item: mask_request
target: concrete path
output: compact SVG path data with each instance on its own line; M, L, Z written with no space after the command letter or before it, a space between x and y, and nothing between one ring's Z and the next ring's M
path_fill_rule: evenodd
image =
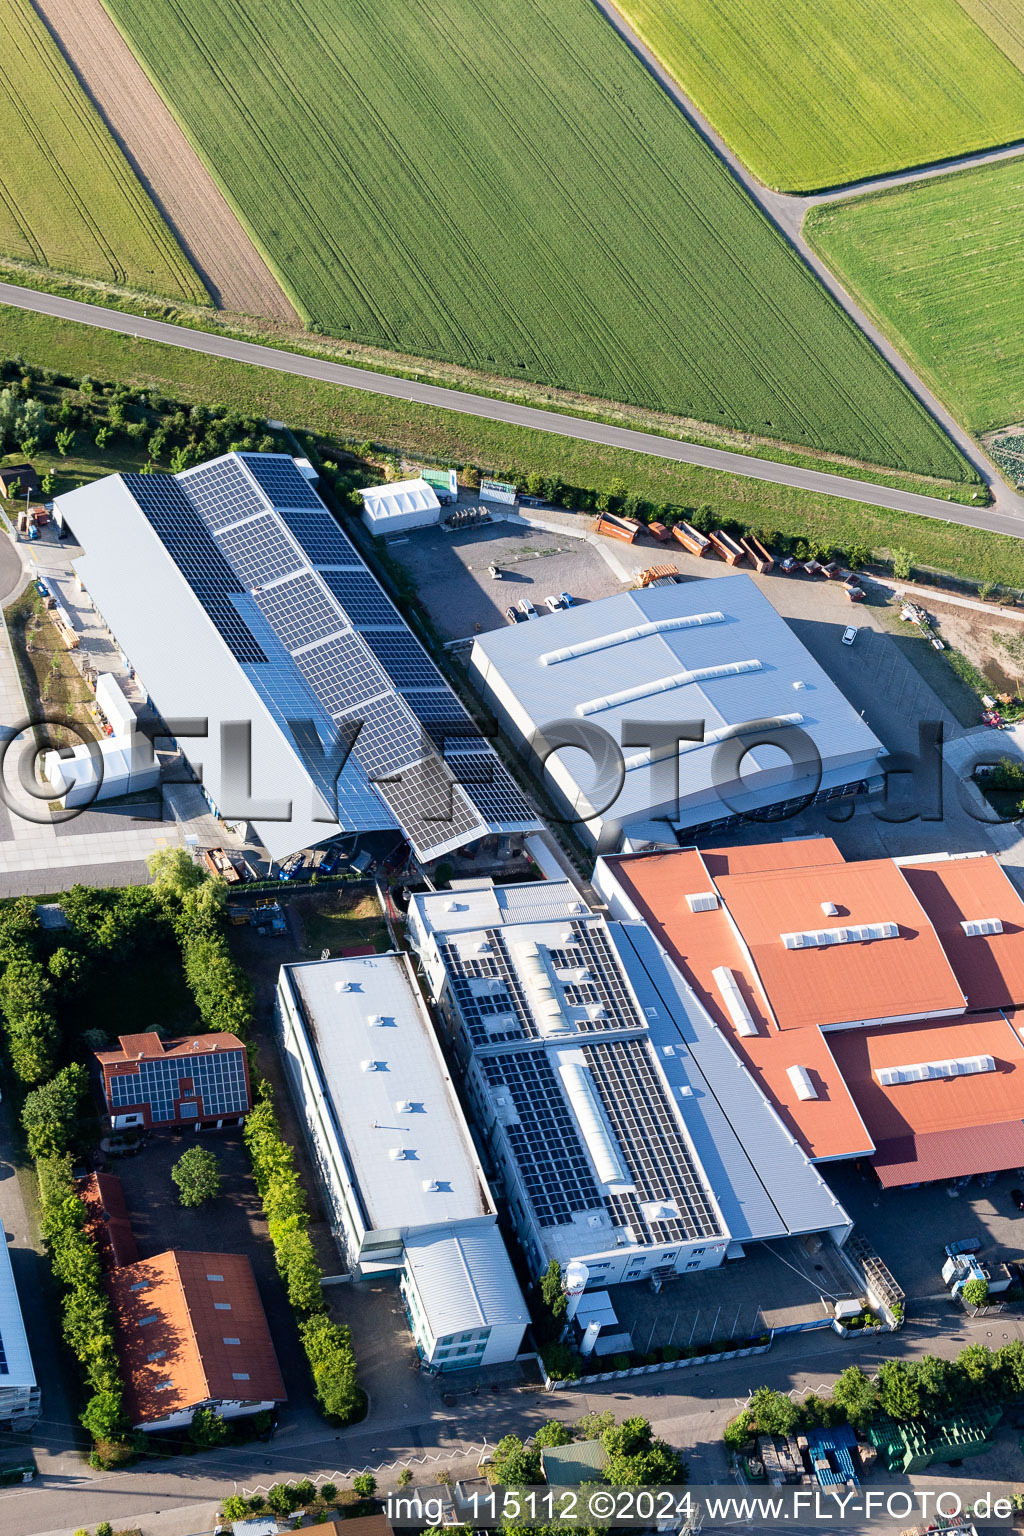
M995 509L1020 517L1024 516L1024 499L1005 484L996 467L972 436L966 432L883 333L876 327L831 270L819 258L803 237L802 226L807 208L821 202L941 174L949 170L1024 153L1024 145L1016 145L961 158L956 161L860 183L839 192L804 197L773 191L759 182L689 98L672 75L635 32L611 0L594 0L594 4L732 173L765 215L789 241L835 300L873 344L916 397L940 423L956 445L983 478L994 499Z
M991 473L996 505L988 508L967 506L933 497L755 457L388 375L125 313L0 282L0 303L114 332L281 372L585 441L602 444L866 504L1018 537L1024 535L1024 499L1009 491L977 449L949 417L952 436L987 479Z

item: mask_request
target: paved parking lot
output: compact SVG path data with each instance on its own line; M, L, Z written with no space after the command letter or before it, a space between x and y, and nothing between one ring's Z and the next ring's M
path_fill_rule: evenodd
M983 1239L982 1260L1024 1260L1024 1215L1016 1211L1009 1192L1024 1181L1014 1170L1002 1174L987 1188L980 1188L976 1179L952 1199L945 1183L882 1191L872 1175L860 1171L854 1163L835 1163L820 1170L854 1221L857 1230L871 1243L910 1298L936 1297L943 1291L941 1272L946 1244L965 1237L979 1236Z
M645 1353L659 1347L721 1340L726 1348L727 1341L758 1337L763 1331L814 1321L830 1315L833 1301L854 1296L853 1281L829 1244L816 1237L750 1245L744 1258L717 1268L679 1276L665 1283L658 1294L646 1283L613 1286L609 1294L623 1328L632 1333L634 1349Z
M545 596L568 591L580 602L621 592L624 583L594 545L564 533L495 522L474 530L446 533L436 528L411 533L406 541L389 541L388 551L410 573L438 631L447 639L462 638L506 624L505 608L527 597L540 612ZM494 561L502 571L501 580L492 580L487 567Z

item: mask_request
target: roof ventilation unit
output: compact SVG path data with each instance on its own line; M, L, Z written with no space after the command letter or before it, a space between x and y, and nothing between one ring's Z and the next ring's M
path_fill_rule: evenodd
M980 1055L972 1057L957 1058L882 1068L877 1069L878 1082L883 1086L892 1086L901 1084L974 1075L996 1070L994 1058L989 1055Z
M714 910L718 909L719 901L717 893L712 891L687 894L685 899L692 913Z
M404 1100L396 1101L396 1112L406 1114L413 1112L413 1104L411 1100Z
M822 947L858 942L866 942L899 937L899 928L897 924L890 922L875 923L779 934L785 948L791 950Z
M371 1027L384 1027L388 1022L386 1016L379 1014L372 1014L367 1016L367 1024Z
M422 1188L423 1192L440 1192L441 1186L437 1179L427 1179L422 1181Z
M389 1149L389 1158L394 1161L403 1160L415 1160L416 1155L414 1149L398 1147Z
M351 992L352 988L352 983L348 980L342 980L335 983L335 991L338 993Z
M714 969L712 974L726 1008L737 1032L741 1037L758 1036L758 1028L741 993L737 980L732 970L723 966Z
M965 920L960 924L965 936L984 936L1003 933L1003 926L1001 920L997 918Z
M838 907L834 902L828 901L824 901L820 903L821 910L825 916L833 917L838 915Z
M818 1095L807 1069L802 1066L796 1065L787 1068L787 1073L797 1097L801 1101L817 1100Z
M387 1067L386 1062L377 1060L363 1060L360 1064L362 1072L376 1072L385 1071Z

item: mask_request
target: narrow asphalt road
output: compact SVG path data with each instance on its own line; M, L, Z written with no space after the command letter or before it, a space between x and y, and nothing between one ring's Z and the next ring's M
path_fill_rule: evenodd
M999 482L1003 494L997 505L988 508L967 506L933 497L637 431L371 371L141 317L0 282L0 303L229 360L576 439L616 447L768 482L1018 537L1024 535L1024 498L1014 496Z
M983 477L994 499L994 510L1024 518L1024 499L1006 485L993 463L938 399L895 347L874 324L835 275L816 254L803 236L803 220L808 206L834 198L832 192L807 198L774 191L758 181L693 103L676 80L633 29L612 0L593 0L594 4L727 167L764 214L789 241L829 293L877 349L910 390L936 418L966 458ZM912 181L978 162L1021 153L1024 146L1016 145L968 157L936 167L926 167L849 188L849 194ZM1000 531L1015 531L992 523Z

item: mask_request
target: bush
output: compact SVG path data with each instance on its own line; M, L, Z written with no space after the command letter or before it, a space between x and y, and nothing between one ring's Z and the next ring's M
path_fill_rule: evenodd
M752 1438L752 1415L749 1409L745 1409L727 1424L723 1434L724 1443L729 1450L738 1453L742 1453Z
M983 1278L975 1278L966 1282L963 1288L962 1294L964 1302L971 1306L979 1308L987 1306L990 1297L989 1282Z
M230 1495L222 1502L221 1511L223 1519L229 1522L244 1519L249 1513L247 1501L239 1495Z
M573 1349L564 1343L557 1342L542 1346L540 1351L543 1365L550 1379L569 1381L576 1380L580 1377L581 1358Z
M336 1501L338 1494L337 1486L332 1482L325 1482L320 1489L320 1497L326 1504L330 1504ZM401 1474L399 1474L399 1481L401 1484ZM407 1480L411 1480L411 1472Z
M574 1437L570 1429L559 1421L553 1420L542 1425L532 1438L534 1446L541 1448L563 1446L572 1443Z
M225 1444L230 1437L231 1431L227 1422L210 1407L194 1410L189 1430L189 1439L195 1445L202 1448L210 1448Z
M413 1480L413 1473L410 1467L403 1467L398 1474L397 1483L400 1488L407 1487Z
M346 1423L357 1418L363 1406L364 1396L358 1385L355 1360L349 1328L335 1323L324 1313L311 1317L300 1324L300 1334L312 1372L316 1397L324 1413L331 1418Z
M352 1482L353 1490L360 1498L372 1498L376 1491L377 1485L375 1477L369 1471L355 1475Z

